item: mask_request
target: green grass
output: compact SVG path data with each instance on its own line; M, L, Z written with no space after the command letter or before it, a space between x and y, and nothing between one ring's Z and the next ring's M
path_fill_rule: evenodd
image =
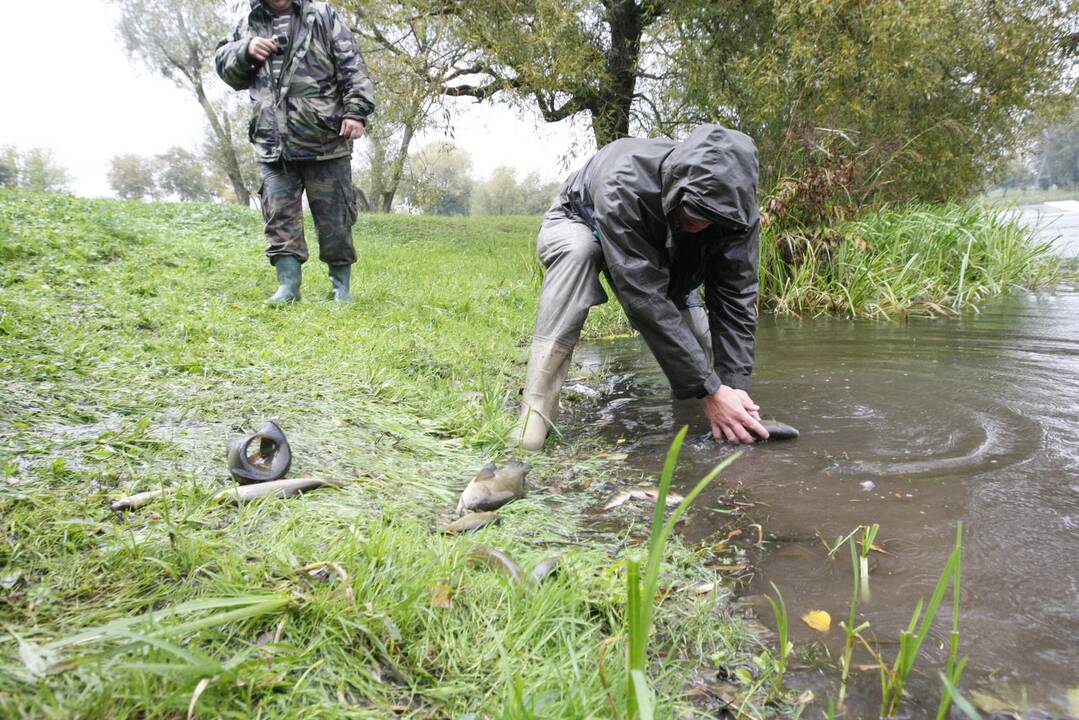
M762 309L779 314L802 314L895 319L911 314L950 315L968 309L991 297L1006 294L1018 288L1048 287L1067 275L1061 259L1053 255L1048 244L1037 241L1034 231L985 207L952 205L887 208L833 228L827 243L795 235L780 239L768 235L763 239L760 267Z
M468 479L485 462L510 456L506 443L534 314L539 279L531 257L538 218L360 218L353 304L338 306L320 299L330 290L323 265L307 265L303 304L277 311L261 304L276 284L261 254L261 224L257 214L229 206L123 203L4 192L0 196L0 528L0 711L3 717L183 718L193 702L198 717L608 717L608 693L597 670L605 641L620 632L625 616L625 552L632 533L586 530L581 509L602 500L601 483L630 474L585 445L562 446L558 454L535 459L531 496L504 509L502 525L465 539L431 535ZM716 612L730 594L675 593L656 606L651 667L660 718L685 712L684 679L703 656L750 657L755 641ZM225 441L272 418L286 430L295 454L291 476L327 476L347 483L292 500L269 499L238 508L208 502L224 481ZM533 592L516 588L495 572L467 563L468 548L477 541L505 550L526 568L555 550L564 554L561 574ZM657 581L664 590L715 579L677 538L672 538ZM124 517L106 509L118 495L161 487L173 493ZM604 334L621 324L613 302L590 319L589 333ZM624 707L625 667L608 662L607 682ZM347 574L311 575L298 569L313 562L333 562Z

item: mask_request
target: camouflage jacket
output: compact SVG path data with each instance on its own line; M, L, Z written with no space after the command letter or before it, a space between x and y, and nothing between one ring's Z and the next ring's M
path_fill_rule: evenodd
M252 105L249 135L259 162L273 162L283 158L289 160L322 160L350 156L353 143L339 136L340 124L344 118L364 120L374 109L373 88L357 42L353 34L331 5L314 0L292 0L290 39L279 83L273 76L270 59L260 64L249 59L247 49L252 37L272 37L272 16L261 0L251 0L251 11L240 19L231 33L217 45L215 60L217 74L235 90L248 89Z

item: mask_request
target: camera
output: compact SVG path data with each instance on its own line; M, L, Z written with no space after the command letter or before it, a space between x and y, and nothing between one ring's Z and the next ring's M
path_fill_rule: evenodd
M289 42L288 36L284 34L273 35L273 40L276 47L275 54L282 54L288 46Z

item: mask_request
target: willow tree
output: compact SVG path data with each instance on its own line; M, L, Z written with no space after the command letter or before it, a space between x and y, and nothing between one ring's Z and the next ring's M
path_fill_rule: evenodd
M587 114L598 146L629 134L643 98L637 86L646 74L642 69L651 39L650 30L658 25L674 0L471 0L467 2L429 2L425 12L451 17L459 43L470 51L465 61L458 65L459 74L468 81L447 84L446 94L483 100L502 93L533 102L545 120L553 123L579 114Z
M1077 0L910 0L900 3L847 0L751 0L732 13L733 3L707 3L690 12L672 12L668 17L670 51L663 64L672 78L657 102L666 121L677 125L717 119L747 132L757 140L761 153L763 185L773 191L773 214L793 215L798 222L827 223L836 214L871 201L944 200L979 191L1009 158L1032 124L1075 92L1075 34L1079 13Z
M213 75L213 56L218 40L226 34L229 22L222 3L215 0L113 0L121 12L119 32L129 53L152 71L172 81L192 93L202 108L216 141L215 145L238 204L250 204L251 190L245 185L242 164L229 121L217 107L207 91L207 79Z

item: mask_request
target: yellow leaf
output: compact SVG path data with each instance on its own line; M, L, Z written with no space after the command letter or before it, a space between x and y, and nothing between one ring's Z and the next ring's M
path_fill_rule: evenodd
M828 612L821 610L814 610L807 613L800 618L813 629L826 634L830 630L831 618Z

